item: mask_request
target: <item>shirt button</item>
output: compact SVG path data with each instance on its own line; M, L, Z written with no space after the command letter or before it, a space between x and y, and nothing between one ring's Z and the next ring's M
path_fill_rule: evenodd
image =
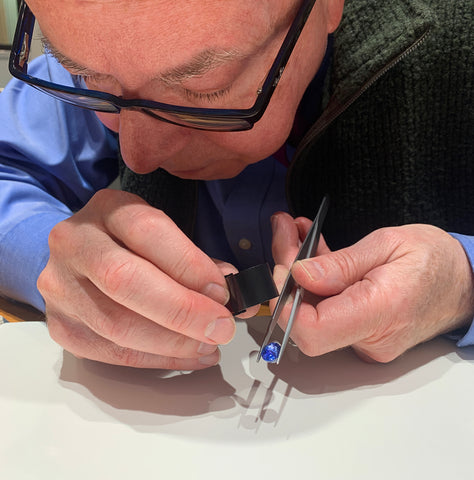
M252 247L252 243L248 239L244 238L241 238L238 243L239 248L243 250L248 250Z

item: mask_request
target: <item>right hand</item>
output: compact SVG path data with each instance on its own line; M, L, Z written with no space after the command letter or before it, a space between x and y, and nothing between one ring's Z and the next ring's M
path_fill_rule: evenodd
M46 303L47 324L52 338L74 355L108 363L137 367L185 370L197 370L217 364L220 357L218 345L228 343L234 335L235 323L231 313L224 306L229 299L224 274L236 271L228 264L219 266L192 243L170 218L135 195L114 190L104 190L97 193L82 210L54 227L49 237L50 259L38 280L38 288Z

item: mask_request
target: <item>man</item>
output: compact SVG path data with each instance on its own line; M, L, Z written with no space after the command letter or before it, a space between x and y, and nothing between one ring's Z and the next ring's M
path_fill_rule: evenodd
M86 87L115 96L45 86L49 93L102 112L94 113L61 103L16 82L1 97L0 167L2 222L0 284L4 294L45 308L52 337L75 355L116 364L190 370L213 365L219 361L218 345L231 341L235 321L225 306L228 296L223 276L234 268L213 258L242 265L268 259L266 248L272 243L276 281L280 284L310 220L287 215L312 217L324 193L331 194L332 204L324 232L326 241L315 258L297 264L292 271L297 282L314 295L303 304L291 336L304 353L316 355L350 345L363 358L388 362L410 347L442 333L462 328L460 346L474 343L473 315L474 208L469 194L474 176L472 165L472 98L471 77L472 43L468 0L449 4L440 0L375 2L370 0L347 2L341 26L343 0L188 1L65 0L59 9L53 0L29 0L29 4L44 33L46 47L62 66L41 59L27 73L74 89ZM123 192L102 189L116 172L117 141L120 147ZM230 111L248 109L266 98L251 121ZM269 68L278 64L281 44L291 54L284 70ZM296 39L299 21L304 27L294 49L284 41L286 34ZM258 241L249 241L243 229L254 224ZM25 77L23 54L18 54L17 70ZM38 277L38 292L26 285Z

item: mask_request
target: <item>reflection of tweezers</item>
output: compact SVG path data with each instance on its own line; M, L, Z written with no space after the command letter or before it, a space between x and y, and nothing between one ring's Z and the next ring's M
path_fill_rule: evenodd
M281 345L277 342L269 342L284 307L296 284L291 273L291 268L288 274L274 311L264 339L257 357L257 362L262 358L268 362L278 364L281 357L288 343L293 323L300 306L303 297L304 291L303 287L297 286L296 291L287 325ZM320 206L319 210L294 262L308 258L314 257L318 246L322 226L328 209L329 203L328 197L324 197Z

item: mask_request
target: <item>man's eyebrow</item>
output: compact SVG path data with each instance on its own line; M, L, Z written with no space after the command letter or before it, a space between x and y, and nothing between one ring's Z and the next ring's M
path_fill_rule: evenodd
M172 68L156 77L168 85L178 84L190 78L201 76L213 69L237 58L241 58L244 56L235 50L225 50L207 49L195 55L188 63ZM88 68L79 64L68 57L58 50L44 34L41 38L44 50L51 54L62 66L78 75L95 75L98 73Z
M225 50L207 49L197 54L188 62L182 65L173 68L159 75L159 79L168 85L172 85L181 83L186 80L194 77L198 77L203 75L209 71L233 60L239 58L243 58L242 54L234 50Z
M58 50L43 33L41 40L43 47L44 51L50 54L66 69L74 71L74 74L79 75L85 75L92 76L98 73L84 66L79 64L68 57Z

